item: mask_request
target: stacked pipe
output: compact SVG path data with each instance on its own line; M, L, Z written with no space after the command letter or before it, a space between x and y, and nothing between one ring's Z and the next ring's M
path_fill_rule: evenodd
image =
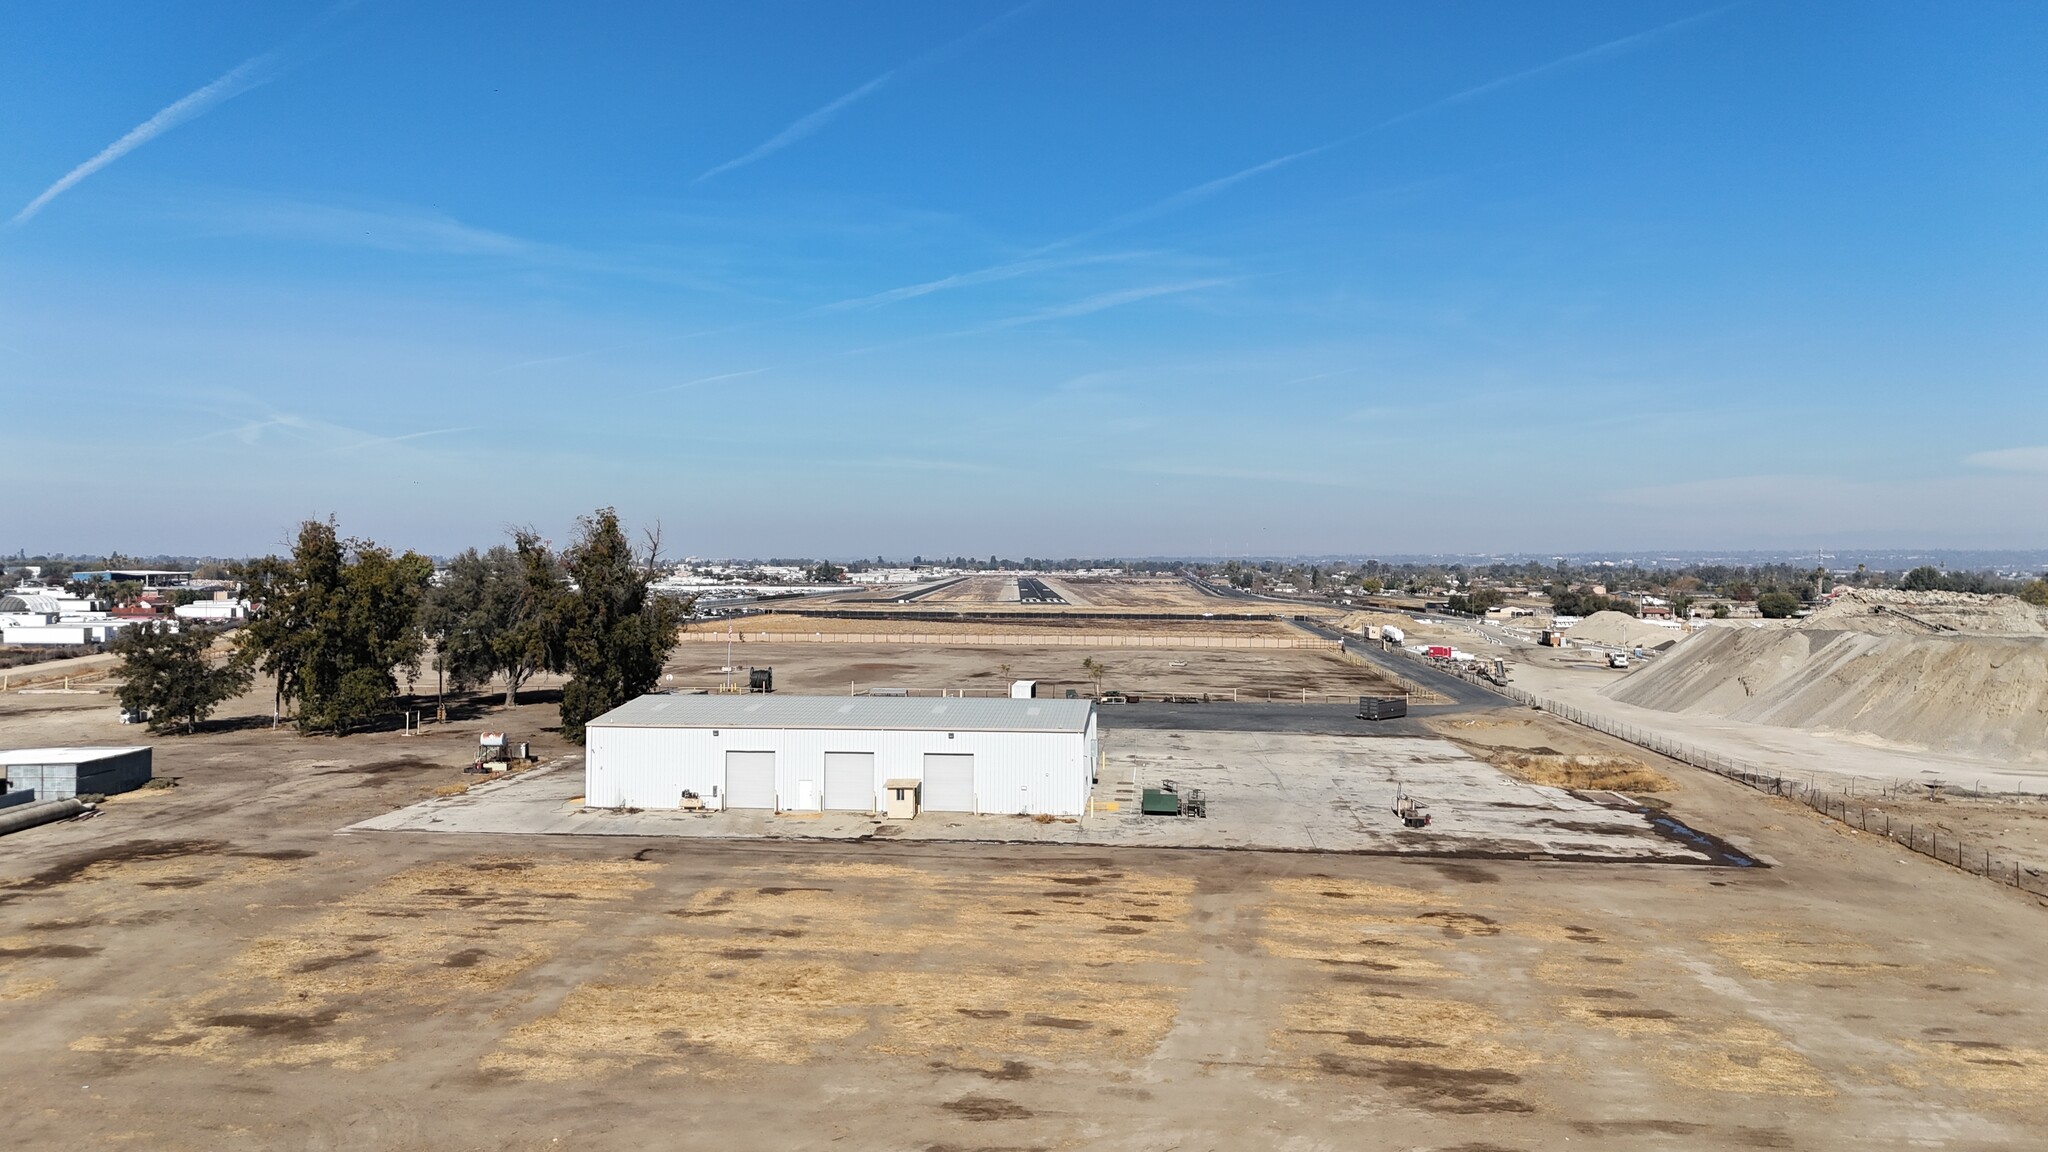
M85 812L88 805L75 798L68 797L21 805L0 810L0 836L47 823L71 818Z

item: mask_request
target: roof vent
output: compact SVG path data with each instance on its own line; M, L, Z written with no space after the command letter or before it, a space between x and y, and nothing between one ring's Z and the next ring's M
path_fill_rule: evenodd
M1039 706L1031 706L1027 708L1027 716L1037 716L1041 714L1042 710Z
M743 710L751 713L759 710L763 706L759 701L745 706Z
M849 703L840 706L837 710L840 714L845 714L850 713L855 710L855 705Z

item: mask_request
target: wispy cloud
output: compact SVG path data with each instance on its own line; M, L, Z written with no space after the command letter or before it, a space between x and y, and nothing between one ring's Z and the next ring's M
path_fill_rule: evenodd
M1502 76L1411 108L1336 139L1265 160L1185 189L1098 226L1047 245L1028 254L1032 257L1097 238L1103 235L1172 212L1207 199L1254 178L1335 149L1444 108L1476 100L1506 88L1594 60L1619 55L1651 43L1682 28L1717 16L1740 4L1731 4L1670 22Z
M259 417L239 416L227 411L215 412L224 425L176 443L195 444L227 438L255 448L275 439L295 451L316 451L330 454L362 451L473 430L477 426L459 426L392 433L362 429L299 414L272 410ZM224 398L232 405L245 408L254 404L253 398L232 396Z
M983 331L1080 316L1164 296L1181 294L1218 286L1231 282L1230 278L1208 278L1137 287L1098 294L1065 304L1052 306L1018 316L996 321L975 331Z
M357 207L263 198L239 198L209 210L208 215L225 230L328 244L365 246L395 252L464 255L516 255L536 253L541 247L510 235L467 224L441 212L407 207Z
M1974 467L2006 472L2033 473L2048 474L2048 446L2034 446L1983 451L1965 457L1964 463Z
M386 436L375 436L349 444L336 446L332 451L357 451L387 445L397 444L425 438L440 436L475 430L477 426L472 425L426 430Z
M884 86L897 72L893 69L881 74L823 106L805 115L743 155L713 167L695 178L692 184L700 184L725 173L753 163L813 134L834 119L847 107Z
M771 367L753 369L716 374L692 379L650 390L649 395L671 392L726 380L755 376L772 371Z
M1354 489L1362 487L1364 482L1358 478L1296 471L1167 462L1139 462L1126 465L1114 466L1114 470L1140 474L1333 488Z
M1620 55L1647 45L1686 27L1711 19L1742 5L1738 3L1726 5L1677 19L1647 30L1622 37L1484 82L1385 119L1360 132L1335 143L1345 143L1364 135L1398 125L1446 107L1471 101L1509 87L1595 60Z
M857 87L798 119L745 154L710 168L693 180L692 185L704 183L730 171L752 164L814 134L839 116L845 109L879 90L896 77L931 65L983 38L999 26L1034 6L1034 1L1010 10L967 33L920 55L903 65L885 71Z
M16 213L10 221L10 226L19 227L69 189L136 149L175 127L205 113L215 106L275 78L277 57L271 52L249 59L215 80L167 106L99 152L64 175Z
M1135 254L1104 254L1084 257L1061 259L1023 259L822 305L815 311L828 312L859 308L879 307L944 291L1010 280L1045 272L1090 265L1125 261L1136 258Z

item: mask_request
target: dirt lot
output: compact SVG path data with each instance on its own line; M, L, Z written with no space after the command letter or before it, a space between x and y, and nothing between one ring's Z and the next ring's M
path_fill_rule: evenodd
M745 642L732 645L733 665L773 667L778 691L841 694L851 685L970 690L988 693L1004 690L1013 679L1038 679L1041 694L1063 695L1067 688L1094 690L1081 662L1091 656L1107 667L1102 687L1153 696L1165 693L1240 693L1243 699L1299 697L1302 692L1337 696L1402 690L1372 668L1349 662L1334 651L1279 649L1112 649L1004 647L995 649L906 645L776 644ZM665 668L675 687L706 687L722 683L726 648L719 644L695 643L678 646Z
M1039 632L1072 633L1107 633L1145 635L1304 637L1308 634L1280 620L1262 619L1131 620L1127 621L1080 617L1019 619L1015 621L909 619L879 615L861 618L816 617L779 613L768 613L727 620L713 619L692 622L685 627L685 632L724 635L727 631L753 633L906 634L944 635L1001 633L1008 636Z
M1663 798L1692 825L1741 833L1776 867L1748 869L1024 846L679 844L618 838L334 834L334 829L454 783L480 719L448 733L305 739L259 727L157 741L158 771L180 785L111 803L98 819L9 836L0 860L0 1071L14 1101L8 1144L22 1149L672 1149L681 1130L707 1148L1142 1148L1357 1147L1446 1150L1592 1148L2006 1149L2048 1141L2040 954L2048 944L2048 909L1729 783L1659 763L1678 785ZM132 740L105 697L0 697L0 740L11 745ZM1569 751L1570 730L1506 714L1463 735ZM540 740L552 708L533 704L489 722ZM268 715L260 694L237 710L246 722Z

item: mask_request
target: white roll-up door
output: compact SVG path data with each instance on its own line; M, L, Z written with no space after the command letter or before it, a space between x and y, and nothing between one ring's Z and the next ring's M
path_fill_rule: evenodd
M776 808L775 753L765 751L727 751L726 756L726 779L724 803L725 808L772 809Z
M974 757L970 754L950 754L928 753L923 756L923 786L921 792L922 809L933 811L974 812Z
M824 756L824 806L827 810L874 812L876 800L875 753L827 752Z

